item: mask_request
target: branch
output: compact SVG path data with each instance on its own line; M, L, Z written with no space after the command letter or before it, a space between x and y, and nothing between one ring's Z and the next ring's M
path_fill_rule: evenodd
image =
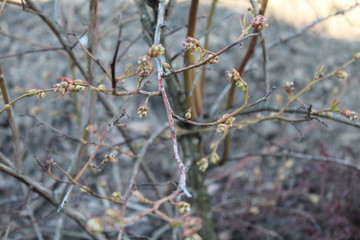
M220 118L218 120L211 122L203 122L203 123L190 120L187 119L179 116L174 113L173 112L173 117L181 121L197 126L213 126L226 122L227 118L228 120L229 118L237 115L245 110L250 108L254 106L267 100L272 94L276 89L277 88L273 86L271 90L263 97L259 99L254 102L249 104L245 104L239 108L228 114L226 117Z
M46 200L51 204L56 207L58 206L58 202L54 200L52 192L40 183L22 174L16 170L12 168L8 167L1 163L0 164L0 171L4 173L13 177L23 183L33 191ZM77 210L73 208L67 207L65 208L64 209L64 213L79 224L79 226L83 228L92 238L99 240L104 240L104 238L100 235L91 233L86 230L86 221L84 216Z
M164 84L164 74L162 64L160 57L156 57L157 76L158 86L162 96L163 102L164 103L167 115L169 126L171 133L171 138L174 158L178 166L180 174L179 184L179 188L187 195L185 196L191 197L191 195L187 189L186 184L186 175L187 170L179 154L177 142L176 130L173 117L173 112L170 105L165 89ZM160 44L161 27L163 26L165 9L164 6L164 2L160 0L159 2L158 15L158 19L155 31L154 44Z
M134 187L137 183L136 179L141 165L144 157L147 151L153 142L165 131L168 126L166 123L165 125L152 134L151 136L146 142L141 149L137 156L136 160L131 177L130 183L128 188L126 192L123 197L123 204L121 213L123 218L125 215L125 209L131 193Z
M309 83L301 90L294 96L293 95L291 99L279 112L279 114L281 114L295 101L297 101L300 96L307 91L308 91L317 83L321 81L330 77L334 76L337 71L346 67L357 61L357 59L353 58L352 59L342 65L331 72L321 77L316 79L316 78L314 79Z
M249 34L235 42L229 45L217 52L211 55L212 56L195 64L176 70L170 71L172 72L164 73L160 76L163 77L167 77L172 75L175 74L186 71L191 69L196 68L205 64L214 58L220 55L229 50L235 46L240 44L242 42L251 37L256 36L260 33L251 33L253 34Z
M343 124L358 128L360 128L360 123L355 122L351 121L347 118L342 116L332 115L332 116L326 113L324 113L312 112L311 115L314 116L321 118L329 119ZM281 108L277 106L262 106L255 108L246 110L246 111L239 113L242 114L249 114L254 113L267 111L272 112L278 112L282 109ZM293 108L288 108L283 112L288 113L302 114L306 114L309 112L305 109Z

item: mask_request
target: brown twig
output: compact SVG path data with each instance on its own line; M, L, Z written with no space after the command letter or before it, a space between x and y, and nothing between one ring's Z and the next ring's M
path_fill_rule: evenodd
M119 30L118 36L117 38L116 45L112 61L110 65L111 67L111 75L112 89L115 94L116 92L117 86L116 69L117 57L120 46L121 40L121 38L123 26L121 23Z

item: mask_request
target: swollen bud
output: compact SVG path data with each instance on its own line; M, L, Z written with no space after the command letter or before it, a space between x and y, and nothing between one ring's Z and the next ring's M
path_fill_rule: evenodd
M254 27L256 30L261 31L266 27L268 26L266 17L265 17L261 15L257 15L257 16L253 18L251 23L252 27Z
M144 104L142 104L138 107L137 112L137 114L140 119L141 119L147 116L148 111L148 107Z
M160 44L156 44L152 45L150 49L148 51L147 55L152 58L157 57L160 55L164 54L165 52L165 48Z
M208 159L204 157L205 158L201 158L197 163L198 167L199 167L199 171L204 172L207 170L208 166Z
M340 79L345 79L346 80L348 78L349 74L347 72L343 71L339 71L341 70L335 72L335 76L339 78Z

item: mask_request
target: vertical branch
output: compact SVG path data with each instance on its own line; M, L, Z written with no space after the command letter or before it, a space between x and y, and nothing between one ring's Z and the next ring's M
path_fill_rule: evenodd
M264 39L264 35L262 32L261 37L262 35L261 42L262 51L263 61L263 67L264 75L265 89L265 93L269 92L270 90L270 83L268 69L267 70L268 56L267 51L265 37Z
M19 170L22 170L23 166L22 159L23 154L23 150L21 144L19 130L16 122L15 115L13 109L9 105L9 109L7 109L7 113L10 126L12 133L12 139L14 150L15 165L17 166ZM5 105L9 103L10 99L4 76L1 65L0 68L0 87L4 102Z
M201 84L196 84L194 91L192 91L192 87L195 81L195 76L196 74L195 69L193 69L184 72L184 84L186 97L185 102L186 100L186 107L188 108L192 107L192 115L195 120L198 116L202 111L202 93ZM199 0L192 0L191 3L188 20L188 28L187 37L195 37L196 32L197 16ZM186 52L184 61L185 66L193 65L196 61L195 56L190 52ZM191 96L191 92L193 92L192 94Z
M218 0L213 0L208 14L207 19L206 25L205 32L208 32L212 24L212 22L216 7ZM205 64L202 68L201 77L200 84L201 82L201 89L204 89L204 87L206 76L206 66ZM205 40L203 47L206 49L210 48L209 47L209 41L210 35L206 33ZM201 92L201 99L203 99L203 92Z
M93 55L97 54L96 53L98 41L98 0L90 0L89 7L89 23L88 40L89 38L88 47L88 51ZM88 122L87 124L89 125L93 123L96 115L96 104L97 96L96 92L91 92L90 95L90 105L89 109L90 109ZM94 76L92 68L92 60L90 56L88 54L87 58L88 74L88 82L93 85L95 85Z
M174 122L173 115L172 117L173 112L170 105L164 85L164 78L162 77L163 73L162 61L160 57L156 57L157 76L158 86L162 96L163 102L164 103L167 115L169 126L171 133L171 140L172 144L173 156L176 162L179 169L180 176L179 183L179 187L189 198L191 195L187 189L186 184L186 180L187 170L180 156L178 149L176 130ZM161 28L164 23L164 19L165 9L164 2L161 0L159 1L158 16L157 23L154 36L154 44L160 44Z

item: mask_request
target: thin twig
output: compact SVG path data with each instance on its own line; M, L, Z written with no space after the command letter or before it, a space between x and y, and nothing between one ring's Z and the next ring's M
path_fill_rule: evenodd
M355 58L352 58L352 59L348 61L331 72L317 79L314 79L309 83L295 95L293 96L292 97L279 112L279 114L281 114L295 101L304 93L309 90L316 84L321 81L335 75L336 71L337 71L346 67L357 61Z
M63 50L65 49L58 47L60 48L47 48L32 50L30 50L18 53L11 54L0 56L0 59L3 59L8 58L21 56L34 53L38 53L52 51L58 51Z
M82 50L95 62L106 75L109 79L111 79L111 75L110 74L105 68L100 61L100 59L96 58L81 42L77 34L73 33L68 33L65 35L70 35L75 37Z
M229 50L233 47L240 44L242 42L251 37L256 36L260 33L253 33L247 35L235 42L225 47L219 51L211 55L211 57L205 59L197 63L180 69L171 71L172 72L164 73L163 72L162 77L167 77L171 75L186 71L191 69L196 68L205 64L214 58Z
M105 129L99 139L97 145L96 145L94 150L90 157L86 163L83 167L73 179L74 182L78 182L80 178L85 172L89 166L93 161L94 160L96 155L99 150L101 145L107 134L117 121L125 115L124 111L122 111L119 115L114 117L112 121ZM69 196L73 188L73 185L70 185L70 187L67 191L63 200L58 210L59 211L61 211L63 207L66 203Z
M211 122L203 122L203 123L190 120L187 119L179 116L174 113L173 112L173 117L181 121L197 126L214 126L224 122L231 117L235 116L243 111L252 107L267 100L272 94L276 89L277 88L273 86L271 90L263 97L259 99L252 103L244 105L241 107L228 114L226 117L220 118L218 120Z

